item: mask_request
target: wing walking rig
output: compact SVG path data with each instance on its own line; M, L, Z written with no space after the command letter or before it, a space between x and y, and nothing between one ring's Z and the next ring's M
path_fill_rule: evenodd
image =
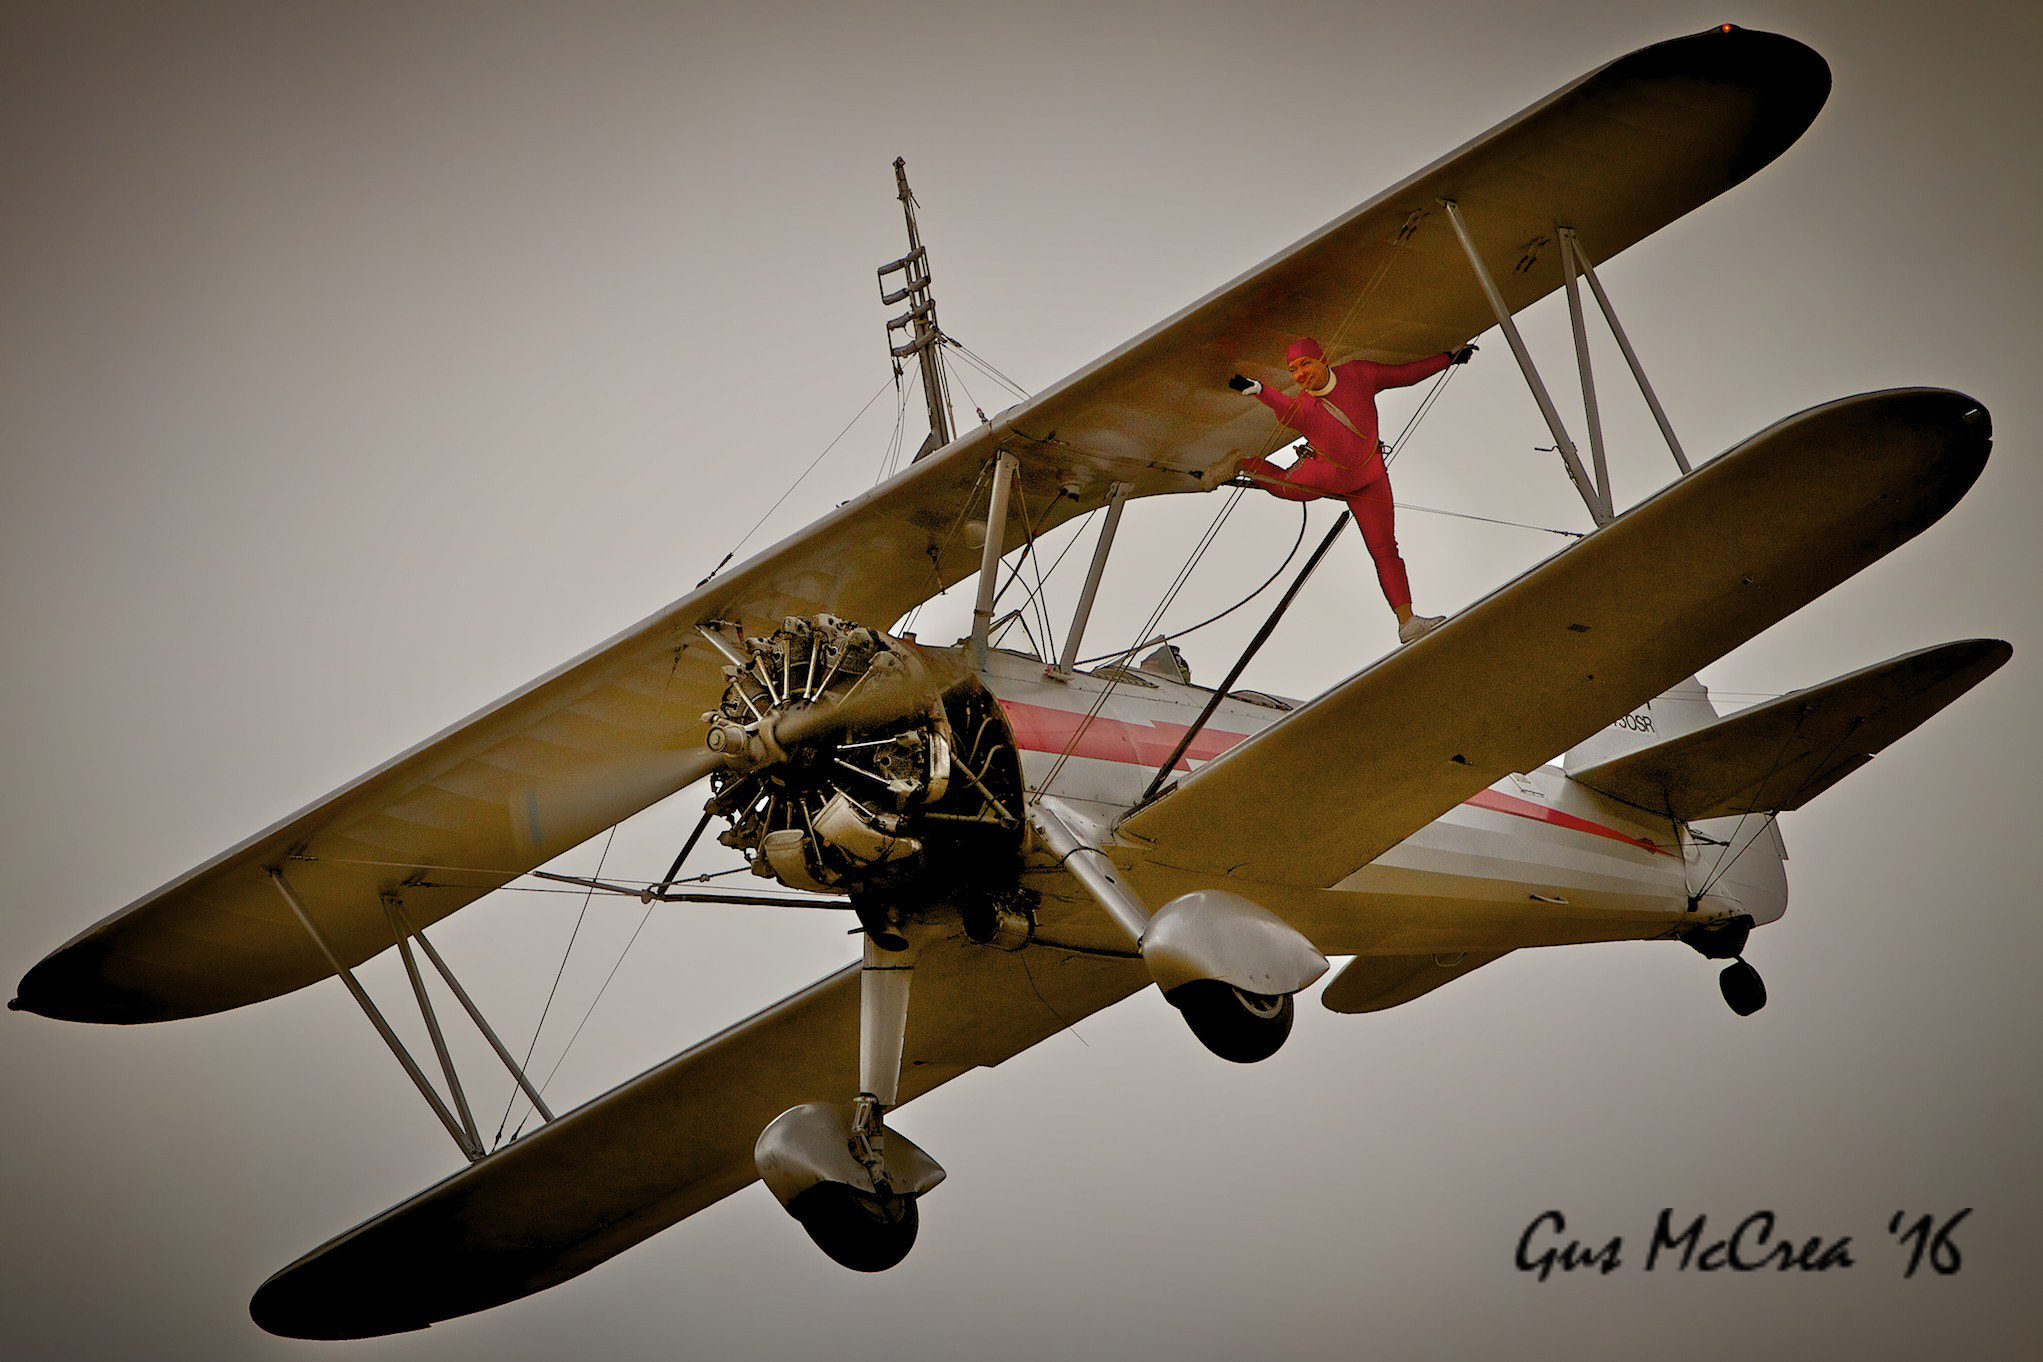
M1743 945L1786 907L1782 850L1767 813L1799 807L2006 662L2008 645L1987 639L1929 648L1722 719L1693 674L1932 525L1979 476L1992 442L1986 410L1960 392L1912 388L1845 398L1790 417L1690 472L1593 267L1779 157L1828 97L1827 64L1792 39L1728 27L1643 49L1589 73L1047 390L925 453L897 477L671 606L88 929L28 972L11 1007L78 1022L142 1023L221 1012L339 976L362 1003L470 1162L450 1178L304 1256L262 1285L250 1308L272 1333L338 1339L413 1330L556 1285L760 1178L831 1258L863 1272L900 1262L942 1168L891 1124L896 1108L971 1068L995 1065L1089 1014L1154 984L1210 1050L1241 1063L1274 1053L1330 954L1355 956L1321 995L1337 1013L1395 1007L1517 948L1665 937L1726 961L1724 997L1742 1015L1765 1001ZM1108 506L1085 603L1130 499L1192 491L1263 438L1268 416L1221 386L1239 359L1307 334L1338 338L1339 355L1398 363L1459 346L1495 323L1521 364L1597 530L1309 704L1197 689L1171 668L1075 670L1084 604L1055 666L988 645L992 587L1003 553L1073 517ZM848 905L863 929L863 959L574 1110L553 1116L425 937L427 927L649 805L706 778L706 814L761 875ZM1686 477L1620 515L1613 503L1583 339L1582 285L1602 307ZM487 1156L425 992L414 948L445 977L546 1121ZM1582 364L1589 461L1569 436L1511 318L1555 289L1567 290ZM353 980L353 966L398 948L445 1068L442 1096ZM971 641L932 649L883 626L977 572L981 592ZM1279 837L1242 816L1304 782L1333 813ZM919 239L901 269L918 362L939 343Z

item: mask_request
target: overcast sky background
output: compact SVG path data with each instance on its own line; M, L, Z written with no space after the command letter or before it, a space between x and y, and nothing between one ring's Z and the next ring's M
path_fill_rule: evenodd
M0 1020L0 1353L25 1358L1040 1357L1413 1357L2028 1356L2041 1344L2043 923L2029 871L2038 789L2038 226L2041 19L2005 4L1579 4L933 5L0 5L0 687L1 972L7 983L89 923L686 592L877 391L881 399L743 547L755 553L876 479L896 418L872 270L904 249L889 162L907 156L947 329L1030 391L1043 387L1558 86L1631 49L1728 20L1798 36L1833 65L1830 105L1783 160L1601 270L1679 431L1698 458L1831 397L1917 382L1965 388L1993 411L1998 449L1978 487L1940 526L1703 675L1733 705L1954 638L2009 638L2014 662L1951 710L1785 824L1793 903L1749 948L1773 1001L1744 1021L1722 1006L1710 963L1669 942L1525 952L1398 1011L1343 1019L1306 1000L1289 1047L1253 1069L1212 1060L1150 994L912 1106L898 1123L950 1169L904 1267L876 1279L836 1269L756 1185L574 1283L399 1340L323 1346L268 1338L245 1315L254 1286L297 1255L453 1170L459 1159L337 984L214 1018L136 1029ZM674 907L654 916L548 1090L559 1107L584 1099L853 957L836 916ZM1570 529L1587 524L1495 332L1394 469L1402 501ZM447 922L435 938L516 1047L530 1038L580 900L503 894ZM1369 663L1394 640L1353 540L1322 571L1247 683L1306 696ZM1857 1268L1818 1275L1643 1274L1643 1247L1663 1205L1724 1231L1763 1208L1794 1238L1852 1236ZM1399 526L1423 610L1456 608L1563 544L1551 535L1406 512ZM1221 501L1191 496L1135 508L1094 638L1124 641ZM1272 569L1297 529L1295 508L1251 497L1194 581L1180 623ZM537 1050L544 1074L641 916L637 903L595 903ZM1587 1240L1626 1239L1624 1270L1539 1283L1511 1266L1519 1231L1550 1207ZM1621 502L1664 484L1673 467L1601 349ZM1960 1274L1905 1281L1887 1218L1968 1208ZM608 871L656 878L695 807L685 794L620 832ZM1527 323L1555 387L1569 383L1564 306L1550 298ZM1186 643L1196 674L1217 678L1260 614ZM1009 400L967 369L960 412ZM1060 623L1081 576L1077 553L1050 588ZM964 626L968 605L927 611L924 639Z

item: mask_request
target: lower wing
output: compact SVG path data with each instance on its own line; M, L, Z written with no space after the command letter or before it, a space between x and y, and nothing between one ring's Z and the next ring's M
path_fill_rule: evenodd
M268 1332L306 1338L359 1338L407 1331L516 1299L576 1276L756 1180L752 1149L760 1131L782 1111L808 1101L838 1101L857 1088L860 972L855 964L731 1027L322 1246L273 1276L254 1296L250 1313ZM1010 954L956 938L926 949L916 972L901 1080L904 1102L976 1067L995 1065L1150 982L1140 962L1034 950Z

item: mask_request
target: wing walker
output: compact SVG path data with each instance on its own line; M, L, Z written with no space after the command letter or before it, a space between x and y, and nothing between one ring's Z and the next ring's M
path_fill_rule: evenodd
M895 1125L899 1107L968 1070L997 1063L1151 985L1215 1055L1245 1064L1274 1054L1292 1030L1297 995L1349 955L1320 996L1336 1014L1397 1007L1517 949L1594 941L1673 939L1721 962L1723 996L1742 1015L1765 1002L1745 945L1788 900L1776 813L1800 807L2000 667L2011 649L1990 639L1933 646L1721 718L1696 672L1930 527L1972 486L1992 446L1988 412L1969 395L1924 387L1847 397L1794 415L1691 468L1594 266L1764 168L1810 126L1831 87L1823 58L1791 38L1727 27L1645 48L1591 72L1036 396L953 434L928 262L902 163L895 163L911 252L880 271L896 365L913 360L930 403L931 437L898 475L616 637L96 924L27 972L10 1007L75 1022L144 1023L220 1012L340 977L468 1160L448 1179L306 1254L254 1293L255 1321L284 1336L349 1339L415 1329L544 1290L760 1179L829 1256L862 1272L901 1262L943 1168ZM1521 368L1595 530L1315 699L1299 703L1191 680L1166 642L1137 666L1145 642L1090 670L1078 660L1122 516L1136 499L1211 489L1273 446L1272 413L1228 389L1229 374L1316 337L1331 373L1456 355L1494 325ZM663 881L573 880L655 902L708 895L677 883L685 860L711 828L777 890L723 897L844 909L862 929L862 959L573 1110L555 1114L425 935L436 922L698 781L709 791L702 819ZM1053 658L1001 647L995 611L1001 569L1059 525L1104 509L1080 603ZM1586 293L1606 320L1683 477L1626 510L1612 491L1586 334ZM488 1152L432 1002L426 967L488 1041L542 1124ZM1571 309L1587 450L1574 441L1513 317L1557 289ZM352 971L395 947L433 1044L438 1081L407 1051ZM971 636L944 648L889 629L932 595L977 578ZM1280 831L1241 816L1305 787L1316 815Z

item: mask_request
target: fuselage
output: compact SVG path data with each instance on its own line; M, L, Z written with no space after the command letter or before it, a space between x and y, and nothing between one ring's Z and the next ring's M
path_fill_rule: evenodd
M1551 764L1502 779L1389 851L1323 888L1228 879L1225 886L1276 912L1329 954L1397 954L1489 950L1590 941L1659 937L1743 913L1764 924L1785 911L1784 855L1770 819L1753 817L1686 826L1611 799L1570 780L1561 765ZM984 678L1010 721L1031 795L1051 797L1104 833L1135 804L1214 692L1151 671L1119 668L1056 678L1033 656L994 650ZM1300 706L1277 697L1241 691L1225 696L1175 767L1180 774L1194 770ZM1154 904L1215 883L1213 875L1174 869L1167 847L1140 854L1116 853L1133 884ZM1296 797L1279 808L1245 808L1240 813L1280 838L1309 826L1317 811L1309 772L1302 774ZM1653 702L1619 722L1626 732L1654 732Z

